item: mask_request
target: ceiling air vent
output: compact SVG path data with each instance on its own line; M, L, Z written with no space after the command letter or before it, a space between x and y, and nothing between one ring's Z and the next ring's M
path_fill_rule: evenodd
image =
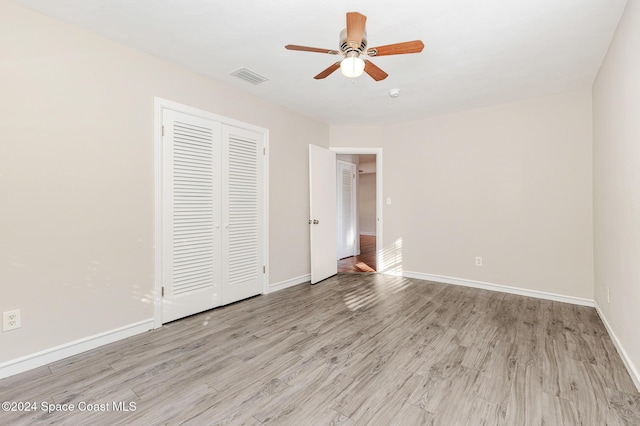
M244 67L238 69L231 72L230 75L234 76L247 82L254 85L257 85L264 82L269 80L267 78L260 75L255 72Z

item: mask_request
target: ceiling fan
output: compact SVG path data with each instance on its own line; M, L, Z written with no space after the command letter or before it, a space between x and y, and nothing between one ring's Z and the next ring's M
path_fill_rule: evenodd
M286 49L330 54L343 56L343 58L315 76L314 79L324 79L339 68L346 77L352 78L359 77L364 71L376 81L384 80L389 75L367 59L362 59L361 55L372 57L422 52L424 45L421 40L417 40L393 44L371 48L367 48L367 35L365 30L366 16L356 12L347 12L346 17L346 28L341 31L340 36L339 50L326 49L295 45L285 45Z

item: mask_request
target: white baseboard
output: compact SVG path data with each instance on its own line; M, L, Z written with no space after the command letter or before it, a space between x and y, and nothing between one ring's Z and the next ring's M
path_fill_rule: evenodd
M373 232L366 232L360 231L359 235L372 236L376 236L376 232L375 231Z
M107 344L133 336L147 331L153 329L154 322L152 318L147 320L132 324L74 341L36 353L12 360L6 362L0 363L0 379L7 377L69 357L98 347Z
M310 282L311 277L310 274L307 274L302 276L297 277L287 280L276 283L270 284L269 289L269 293L281 290L300 284L307 282Z
M603 323L616 348L624 363L638 391L640 391L640 373L627 353L616 335L607 320L603 312L600 308L596 302L595 307L597 311L599 316Z
M501 285L465 279L408 271L403 271L402 275L406 277L449 284L478 288L488 290L508 293L537 298L591 307L595 307L595 303L593 300L534 290L523 289L521 288Z

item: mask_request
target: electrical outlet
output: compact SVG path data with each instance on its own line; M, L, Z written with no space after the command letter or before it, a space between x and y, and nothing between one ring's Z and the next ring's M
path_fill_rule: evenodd
M483 261L482 257L478 256L479 257L475 257L475 266L483 266Z
M21 327L21 321L20 310L14 310L10 311L3 312L3 331L7 331L19 328Z

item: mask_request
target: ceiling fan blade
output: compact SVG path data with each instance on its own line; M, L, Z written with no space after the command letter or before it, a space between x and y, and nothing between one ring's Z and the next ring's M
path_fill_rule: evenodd
M368 60L364 60L365 64L365 66L364 71L376 81L380 81L384 79L388 76L388 74Z
M310 52L323 53L336 55L340 52L336 50L317 48L305 46L293 45L286 45L285 48L289 50L306 51Z
M350 47L354 48L358 48L361 44L365 28L366 21L367 17L357 12L348 12L346 16L347 43Z
M366 54L373 57L378 56L382 56L399 54L418 53L422 51L424 47L423 41L418 40L406 42L393 44L367 49Z
M323 79L330 75L331 74L339 68L340 68L340 61L338 61L314 77L314 79Z

